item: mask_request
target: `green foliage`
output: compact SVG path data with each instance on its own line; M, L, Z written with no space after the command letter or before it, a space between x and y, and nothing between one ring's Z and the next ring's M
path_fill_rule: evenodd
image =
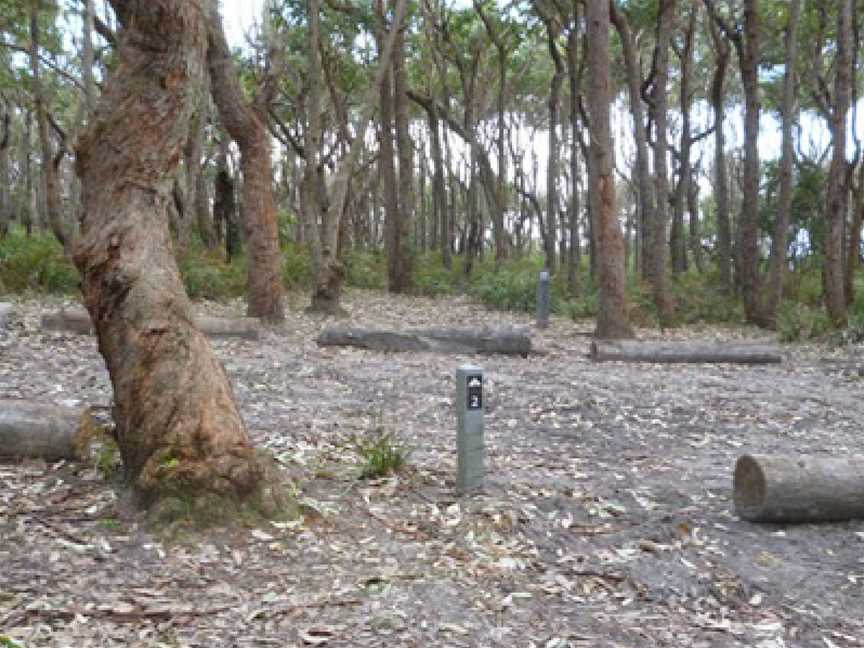
M345 262L347 273L347 284L352 287L367 289L385 289L387 284L386 272L387 264L386 256L382 252L372 251L352 250L346 257Z
M226 263L220 250L209 251L199 244L192 244L179 262L180 273L187 293L191 299L221 300L239 296L244 294L246 282L246 267L243 257L235 259L231 264Z
M468 288L469 293L485 305L501 310L509 310L521 312L533 312L536 308L536 302L538 275L543 266L542 256L537 255L511 261L496 269L491 261L480 264ZM558 312L561 306L562 296L559 281L552 280L550 287L550 312Z
M394 432L386 429L383 422L379 421L372 429L360 437L356 435L351 439L354 450L362 462L360 473L360 479L370 479L382 477L398 472L407 464L411 451L400 443Z
M6 635L0 635L0 648L24 648L24 646L18 643L10 637Z
M21 293L29 291L58 294L67 294L77 290L80 279L76 269L65 256L61 244L50 234L36 231L29 239L22 228L17 227L12 229L8 235L0 241L0 293Z
M701 274L695 271L691 271L674 278L672 284L672 292L676 305L676 312L679 324L687 324L697 322L719 323L742 322L744 317L742 305L739 300L725 294L712 279L710 275Z
M820 308L812 308L800 303L785 301L778 307L776 322L778 337L781 342L791 342L816 338L823 336L830 328L830 322L825 312Z
M310 253L306 246L296 243L288 243L282 246L283 254L283 282L286 287L298 289L308 289L312 284L312 277Z
M414 289L419 295L432 296L458 293L463 286L464 280L461 263L456 259L449 270L443 265L443 258L439 252L418 255L415 260L414 269Z

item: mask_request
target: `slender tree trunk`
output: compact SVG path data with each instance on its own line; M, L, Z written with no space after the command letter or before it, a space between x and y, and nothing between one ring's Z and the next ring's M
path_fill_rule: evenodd
M554 65L554 72L552 76L547 104L549 113L548 150L546 188L547 197L546 212L546 228L548 233L546 239L546 265L550 272L555 272L556 268L557 219L558 197L557 179L560 171L560 146L558 134L558 128L560 120L560 93L565 73L564 66L557 43L559 32L553 20L543 18L546 24L548 49Z
M229 138L227 134L223 132L220 137L219 150L216 161L217 171L214 186L213 221L217 223L222 223L224 228L226 257L229 263L242 252L242 244L241 229L236 207L234 180L231 175L228 163Z
M683 274L687 269L686 244L684 218L692 175L691 158L691 136L692 70L694 63L696 16L695 6L691 6L687 26L684 33L684 48L679 52L680 64L680 75L679 102L681 114L680 155L678 174L678 182L675 188L672 231L670 239L670 248L673 274Z
M93 114L96 104L96 86L93 72L94 60L94 51L92 37L94 26L95 13L94 0L83 0L84 7L82 33L82 75L84 83L85 97L85 101L88 117Z
M579 192L580 169L579 164L579 103L581 99L581 69L578 63L578 47L579 5L577 0L572 1L573 20L567 36L566 57L570 96L569 116L570 136L570 202L568 206L569 223L568 221L569 240L567 266L567 284L570 295L575 295L579 292L578 271L581 260L581 245L579 231L579 213L581 208Z
M392 56L393 82L394 120L398 159L399 207L395 233L396 237L395 248L398 252L398 281L390 287L395 292L405 292L411 288L413 281L413 245L411 234L416 215L416 206L414 192L414 165L413 144L411 140L409 128L409 105L405 67L405 51L404 28L400 23L395 23L392 28L395 32L396 39ZM391 7L396 11L396 0L391 0ZM386 46L381 55L386 56Z
M673 306L669 292L666 265L666 233L669 215L668 140L668 107L667 88L669 69L669 52L677 0L660 0L655 51L654 84L651 93L651 112L656 132L654 148L654 162L656 209L654 221L649 224L647 230L650 234L650 257L646 259L649 272L646 277L653 288L653 295L661 326L668 325L672 316Z
M239 147L243 178L240 210L249 254L248 291L247 314L274 323L284 320L282 273L282 256L279 246L273 186L270 135L266 128L266 92L260 91L251 104L246 103L224 34L217 1L208 0L210 6L208 36L209 40L208 59L212 93L224 126Z
M652 182L649 167L648 139L645 123L645 114L641 93L642 77L630 27L625 15L617 7L617 0L610 3L611 17L622 41L622 52L625 66L636 150L635 171L637 178L640 221L640 236L642 243L641 263L639 267L640 274L647 279L651 274L651 269L647 266L650 256L650 250L645 253L651 237L651 229L656 218L655 199L655 187Z
M25 119L25 126L23 144L21 151L22 160L21 161L24 170L25 182L25 194L22 207L22 224L25 228L26 236L29 238L32 234L34 223L38 224L40 219L38 215L37 202L35 196L35 188L33 182L32 155L32 111L27 109Z
M11 183L10 172L10 161L9 157L11 141L11 118L8 105L4 99L0 98L0 106L2 106L2 116L0 116L0 124L2 124L2 133L0 133L0 240L8 234L13 213L10 188Z
M764 295L763 308L759 318L759 324L765 326L773 326L777 309L782 298L784 276L786 269L787 241L793 195L793 172L794 152L793 129L797 119L797 76L795 71L797 59L798 40L797 29L801 4L800 0L789 0L788 15L785 39L785 59L782 101L781 106L782 124L781 157L779 169L780 184L776 219Z
M828 223L825 245L823 276L826 309L833 325L839 328L846 326L848 313L845 293L843 259L844 230L848 201L846 150L846 123L851 101L852 70L851 65L852 0L838 0L837 45L833 103L831 111L832 154L826 191L826 204L825 217Z
M633 337L633 332L628 322L625 290L624 243L616 212L613 167L613 146L610 128L611 81L609 66L609 0L586 0L587 43L589 78L589 103L591 138L590 151L593 171L590 197L595 206L598 247L598 280L600 300L595 336L602 338L622 338Z
M705 272L702 247L699 205L699 184L696 178L699 174L698 165L696 169L691 169L691 180L689 184L687 198L689 217L689 237L691 252L695 266L700 274Z
M709 27L716 57L715 68L712 78L710 96L715 121L714 140L714 193L716 208L717 234L717 250L716 254L721 284L727 294L733 294L732 271L732 248L729 209L729 194L725 147L725 80L732 48L718 32L717 28L712 22Z
M40 41L38 4L34 2L30 6L29 20L30 46L29 54L33 100L41 152L42 166L42 189L45 200L49 226L56 237L67 250L72 242L72 230L64 220L60 202L60 192L52 145L50 139L48 113L41 76L41 65L39 61L39 45Z
M114 388L114 419L127 478L142 504L163 503L192 502L192 510L212 515L224 509L224 504L259 495L265 472L239 414L228 378L205 338L194 326L192 310L179 276L169 236L167 209L173 180L187 134L189 118L205 72L206 20L199 5L175 0L114 3L123 29L117 64L105 86L98 112L78 143L76 168L83 184L85 215L74 258L82 277L82 290Z

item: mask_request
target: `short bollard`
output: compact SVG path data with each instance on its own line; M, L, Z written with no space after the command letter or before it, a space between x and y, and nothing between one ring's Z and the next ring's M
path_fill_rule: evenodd
M469 365L462 365L456 370L457 393L457 417L458 425L457 444L458 456L456 489L460 494L483 487L485 450L483 410L483 373L480 367Z
M536 324L537 328L544 329L548 327L549 321L550 299L549 291L550 287L550 275L548 271L544 270L539 273L539 277L537 289L537 301Z

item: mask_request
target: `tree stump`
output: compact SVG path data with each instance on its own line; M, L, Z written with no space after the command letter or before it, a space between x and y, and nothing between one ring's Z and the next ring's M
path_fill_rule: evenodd
M778 348L757 344L728 344L724 345L628 340L596 340L591 342L590 358L596 362L607 361L665 363L726 363L749 364L769 364L782 362L782 356Z
M316 342L321 346L348 346L377 351L392 352L405 352L409 351L463 354L497 354L527 356L531 350L531 339L524 331L517 329L475 330L459 329L432 329L401 332L373 330L337 326L323 329Z
M864 456L833 458L802 456L743 455L736 462L733 481L734 503L737 514L744 519L755 522L794 523L850 520L864 517Z
M195 319L195 324L200 331L209 337L217 339L228 338L238 338L252 340L259 340L261 327L259 318L237 318L199 317ZM43 316L41 322L43 330L68 332L80 334L95 334L95 329L88 313L82 309L62 309L56 313Z

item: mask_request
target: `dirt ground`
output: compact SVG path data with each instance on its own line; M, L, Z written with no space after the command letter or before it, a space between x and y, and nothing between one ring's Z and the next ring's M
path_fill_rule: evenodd
M245 419L257 443L272 449L294 475L305 513L301 520L252 530L212 533L195 544L164 544L115 511L117 495L90 465L0 462L0 633L24 646L354 646L719 647L864 646L864 521L814 525L757 525L740 521L731 510L731 471L737 455L750 452L838 455L862 452L860 371L822 358L861 359L862 348L784 347L784 363L770 366L592 364L586 357L591 323L554 319L548 331L530 330L538 354L523 358L381 353L317 347L313 339L327 322L302 313L303 297L297 296L285 324L257 341L221 341L213 343L234 384ZM110 403L110 386L93 338L39 331L39 315L57 308L58 302L23 302L19 319L0 332L0 397L77 405ZM488 311L466 300L393 298L376 292L351 292L346 300L353 324L399 330L434 325L531 327L529 317ZM454 491L455 460L454 370L465 361L480 364L486 373L487 482L483 492L459 498ZM392 479L363 480L352 440L380 423L413 450L409 468ZM740 329L694 328L666 332L665 339L764 340L766 334ZM210 313L240 313L240 304L199 306ZM640 331L640 337L662 337L658 331Z

